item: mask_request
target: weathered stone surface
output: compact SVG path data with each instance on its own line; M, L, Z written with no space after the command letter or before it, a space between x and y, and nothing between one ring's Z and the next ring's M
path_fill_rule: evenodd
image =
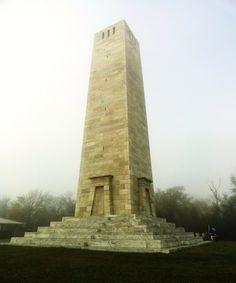
M122 215L132 214L155 215L150 155L146 114L140 55L138 42L125 21L121 21L99 32L95 35L87 104L82 154L76 211L75 215L79 217L87 217L93 215L105 215L109 214Z
M183 228L175 228L175 224L166 222L165 219L155 218L145 218L137 215L121 216L116 216L101 217L95 216L80 218L63 218L62 222L52 222L49 227L39 227L37 232L25 233L25 238L11 238L11 244L16 245L55 247L65 247L100 250L119 251L148 252L163 252L167 253L171 251L179 249L184 246L196 245L202 243L201 237L194 237L193 233L186 233Z

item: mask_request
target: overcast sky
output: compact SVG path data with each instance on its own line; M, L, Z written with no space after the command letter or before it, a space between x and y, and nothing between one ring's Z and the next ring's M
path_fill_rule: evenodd
M219 176L222 181L222 190L227 191L230 187L229 179L231 174L236 172L236 5L236 0L92 0L88 1L70 0L0 0L0 195L13 197L33 189L39 189L53 193L76 192L78 178L89 74L94 33L122 19L126 20L140 43L142 60L154 182L154 186L164 189L176 185L183 185L190 194L201 198L209 194L208 185L210 181L218 182Z

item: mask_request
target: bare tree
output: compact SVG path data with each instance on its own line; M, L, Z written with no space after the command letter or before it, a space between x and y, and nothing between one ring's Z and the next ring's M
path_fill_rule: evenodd
M220 192L221 182L221 178L219 178L218 184L217 187L213 181L212 180L211 184L209 184L210 191L212 192L214 204L215 207L218 214L220 211L220 207L221 197Z
M9 204L10 202L10 198L6 197L2 197L0 200L0 217L2 217L6 218L8 213Z
M236 193L236 175L232 175L230 181L231 179L232 188L232 192L235 193Z
M36 230L38 226L44 226L48 225L50 221L60 220L64 216L73 216L75 208L75 201L71 194L68 193L63 195L55 196L49 194L38 190L33 190L24 195L18 196L16 200L12 202L8 210L9 215L12 219L20 221L25 223L28 231Z
M13 219L25 222L28 227L34 226L35 220L36 218L37 220L38 215L43 213L45 209L45 205L49 198L49 194L38 190L33 190L22 196L18 196L16 200L12 204L10 208L9 213L10 215Z

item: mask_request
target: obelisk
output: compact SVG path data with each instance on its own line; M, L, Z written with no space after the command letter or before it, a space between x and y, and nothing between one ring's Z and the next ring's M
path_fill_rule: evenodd
M147 123L139 45L135 37L124 20L99 32L95 36L87 104L80 172L77 201L76 206L75 217L63 217L61 221L52 221L49 227L39 227L37 231L25 233L24 237L14 237L10 240L12 245L74 248L98 250L133 252L160 252L167 253L176 251L183 247L202 244L202 237L195 237L193 233L186 233L183 227L178 227L173 223L168 223L165 219L156 217L155 213L153 188Z
M113 215L124 215L137 214L154 216L155 214L151 164L145 103L142 70L140 56L139 43L125 21L121 21L95 34L88 94L80 172L75 216L80 217Z

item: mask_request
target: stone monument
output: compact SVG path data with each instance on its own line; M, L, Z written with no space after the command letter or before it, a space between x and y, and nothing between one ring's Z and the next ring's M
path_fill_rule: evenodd
M95 215L103 216L112 214L119 215L141 214L150 215L155 215L152 181L152 177L147 123L139 45L135 37L125 22L121 22L109 27L95 35L90 79L89 86L82 155L81 162L77 204L75 216L84 217Z
M139 44L132 32L125 21L121 21L95 34L85 123L79 182L76 206L75 217L64 217L61 222L51 222L50 227L39 227L37 232L25 233L25 238L11 238L11 244L18 245L41 246L58 246L91 249L117 251L154 252L170 252L186 246L196 245L202 243L201 237L194 237L193 233L187 232L181 227L176 228L175 223L167 223L165 219L155 217L154 197L147 122Z

